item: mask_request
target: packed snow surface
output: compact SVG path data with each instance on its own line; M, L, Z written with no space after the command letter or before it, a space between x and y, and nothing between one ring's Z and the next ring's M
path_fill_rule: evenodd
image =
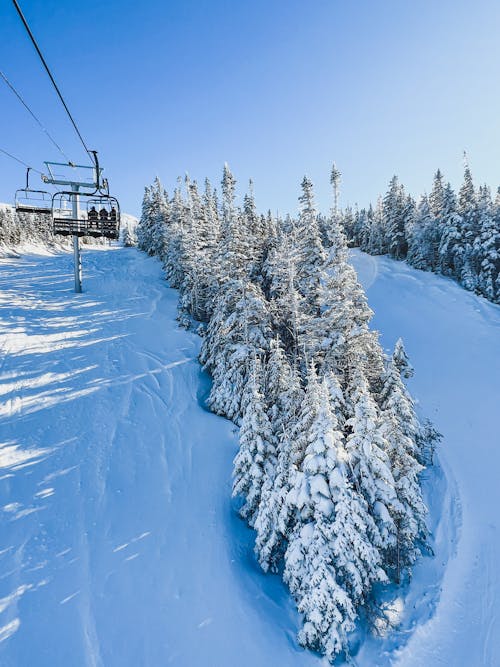
M84 249L84 294L73 294L71 254L62 253L0 259L0 664L5 667L74 666L280 667L320 664L320 658L297 647L295 636L299 618L279 577L261 574L253 555L253 535L236 515L230 499L232 461L237 447L234 426L203 408L209 382L197 363L199 337L178 328L175 318L177 294L165 286L159 264L134 249ZM435 557L421 559L412 583L392 605L394 618L402 628L384 640L365 641L354 658L358 665L458 666L500 665L500 543L497 512L500 505L498 420L500 364L500 309L466 292L452 282L391 261L356 253L354 259L387 348L401 335L417 372L410 385L423 413L429 415L445 437L440 448L440 465L425 474Z
M406 635L400 637L401 649L394 648L388 663L403 667L499 667L500 660L500 307L467 292L451 280L410 268L404 263L380 257L372 257L356 251L352 259L375 314L372 325L381 332L383 345L390 349L401 335L416 372L409 384L424 414L430 417L444 438L439 448L439 459L446 478L447 487L442 494L442 480L438 470L427 471L427 498L431 511L430 523L433 534L435 557L423 559L417 568L407 602ZM361 650L359 664L364 664Z

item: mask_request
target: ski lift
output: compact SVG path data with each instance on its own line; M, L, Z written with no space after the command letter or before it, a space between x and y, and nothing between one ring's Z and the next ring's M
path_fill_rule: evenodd
M80 236L102 237L113 239L119 239L120 217L120 209L118 200L109 194L100 192L94 193L82 193L71 191L63 191L54 194L52 198L52 217L54 234L69 236ZM75 196L79 198L78 212L75 214L73 203Z
M67 165L46 162L50 177L45 180L53 184L72 186L72 191L66 190L55 193L52 197L51 208L54 234L78 236L104 237L110 239L118 239L120 226L120 208L118 200L109 194L109 186L107 180L101 177L102 171L95 151L91 151L94 156L95 166L91 167L71 163ZM92 169L92 175L77 182L56 174L54 170L63 166L81 170L85 173ZM93 192L80 192L81 187L88 188L95 188ZM74 206L76 197L79 205Z
M26 176L26 187L18 189L15 193L15 209L17 213L27 213L34 214L51 215L52 201L52 194L43 190L36 190L29 187L29 174L31 167L28 166Z

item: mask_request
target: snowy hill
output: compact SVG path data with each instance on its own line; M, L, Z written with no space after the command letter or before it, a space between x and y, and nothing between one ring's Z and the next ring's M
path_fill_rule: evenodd
M279 578L261 573L253 554L253 535L236 515L230 500L230 477L236 442L233 425L203 408L209 382L197 363L200 339L178 328L176 320L177 294L164 285L159 263L132 249L84 250L84 295L73 295L70 254L0 259L0 330L3 350L0 365L1 496L0 565L0 664L9 667L68 665L212 667L314 665L323 661L297 646L295 636L299 623L294 606ZM497 482L500 309L462 290L454 283L389 260L355 253L354 261L369 298L384 345L390 348L401 334L417 371L410 387L444 436L437 467L426 478L435 558L423 558L416 568L403 612L394 611L402 629L385 640L367 640L355 658L358 666L500 665L500 585L496 565L500 556L497 511L500 493Z

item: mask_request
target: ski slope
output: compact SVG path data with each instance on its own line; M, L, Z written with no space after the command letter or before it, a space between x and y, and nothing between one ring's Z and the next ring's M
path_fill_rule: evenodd
M297 613L278 577L261 574L253 556L253 535L235 515L230 498L230 476L236 441L233 425L202 408L209 384L196 361L200 339L176 326L176 293L165 286L158 263L133 249L84 249L84 295L73 294L71 256L65 252L0 259L0 663L1 667L75 666L278 667L318 665L324 661L296 646ZM466 292L450 281L411 269L404 264L355 252L354 261L375 313L374 324L388 348L401 335L417 371L410 388L444 436L437 467L425 475L435 558L422 558L410 586L392 606L401 629L384 640L368 639L353 658L360 667L391 665L410 667L500 666L500 590L497 564L500 560L498 460L500 309Z
M451 280L413 269L403 263L354 251L353 261L375 314L372 325L382 333L382 344L390 350L400 335L417 372L409 384L424 414L430 417L444 438L439 448L439 465L426 473L426 488L435 557L423 559L417 568L402 617L402 631L389 639L375 664L389 664L404 667L498 667L500 663L500 361L500 308L464 290ZM371 650L381 650L368 641L358 656L359 664L370 664Z
M299 621L280 579L261 574L253 558L252 534L233 513L230 500L231 466L236 447L233 425L201 408L209 383L196 361L200 339L178 328L175 318L177 295L163 282L159 263L133 249L83 250L84 295L73 294L72 256L65 253L0 260L0 411L0 666L5 667L60 667L100 666L111 667L303 665L317 664L318 659L297 647L293 635Z

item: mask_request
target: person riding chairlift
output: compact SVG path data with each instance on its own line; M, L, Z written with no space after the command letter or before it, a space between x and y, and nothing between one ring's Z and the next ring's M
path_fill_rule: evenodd
M108 212L103 206L99 212L99 218L101 225L101 226L105 226L105 222L106 223L109 221Z
M97 228L97 224L99 216L99 215L94 205L88 212L88 216L89 226L91 228Z

